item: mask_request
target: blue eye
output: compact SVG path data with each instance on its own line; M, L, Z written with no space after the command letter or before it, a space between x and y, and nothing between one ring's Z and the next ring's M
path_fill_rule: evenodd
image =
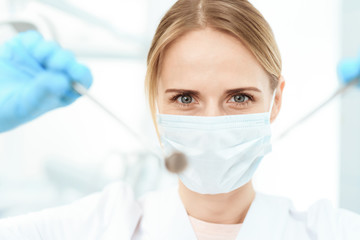
M237 94L239 95L235 95L230 99L233 99L233 102L242 103L246 102L247 101L250 99L247 95L241 94Z
M189 95L182 95L178 97L177 100L184 104L190 104L193 100L193 98Z

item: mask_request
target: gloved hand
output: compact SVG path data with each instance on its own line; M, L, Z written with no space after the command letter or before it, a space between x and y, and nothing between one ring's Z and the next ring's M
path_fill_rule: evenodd
M355 78L359 78L360 76L360 55L356 58L351 58L345 59L340 62L338 66L338 73L341 80L345 84L349 82Z
M45 41L40 34L34 31L28 31L17 35L11 40L0 46L0 132L6 131L32 120L45 113L53 109L69 105L77 99L80 95L75 92L71 86L72 81L76 81L88 88L92 85L92 76L90 70L85 66L78 63L72 53L63 49L55 42Z

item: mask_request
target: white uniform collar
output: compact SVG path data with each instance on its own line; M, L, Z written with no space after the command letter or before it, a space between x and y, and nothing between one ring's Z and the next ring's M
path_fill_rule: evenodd
M137 239L176 240L197 240L188 216L178 194L177 188L173 188L169 190L151 193L146 196L140 201L140 205L142 205L143 210L143 214L138 231L139 231L138 235L142 237L136 237L133 239Z
M147 198L143 203L144 210L144 214L141 225L144 235L150 239L165 240L171 239L172 240L195 240L197 239L185 209L178 193L177 188L159 194L155 193L152 197ZM249 239L253 240L274 239L281 239L289 214L289 210L291 206L291 202L287 199L265 195L266 194L256 193L256 196L249 210L239 233L237 240Z
M238 236L235 240L250 239L254 240L261 239L268 239L266 240L275 239L282 239L285 227L289 217L289 212L292 205L291 201L285 198L271 196L260 193L256 193L256 197L251 205L243 224Z

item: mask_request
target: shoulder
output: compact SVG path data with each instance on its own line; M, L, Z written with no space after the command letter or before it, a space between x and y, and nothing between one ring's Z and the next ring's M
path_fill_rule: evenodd
M76 239L81 236L82 239L92 239L99 234L103 235L107 232L113 229L112 225L118 224L117 229L120 227L123 232L129 232L133 231L141 216L141 209L135 200L132 189L124 183L118 182L106 186L103 191L92 194L67 205L43 210L39 212L31 213L26 215L0 220L0 240L2 236L10 236L5 239L24 239L20 237L26 237L29 239Z
M344 209L338 208L333 207L332 203L328 200L319 200L308 209L307 214L307 221L312 230L319 229L325 230L325 228L332 230L333 236L337 236L337 239L360 239L360 215L350 211Z
M297 210L293 208L289 211L292 216L296 218L301 218L305 219L311 225L317 226L321 224L321 223L325 223L329 226L334 228L345 227L344 223L352 222L360 227L360 215L350 211L343 209L334 207L330 200L323 199L316 202L309 207L306 211L302 212Z
M260 199L268 205L268 207L277 208L279 211L284 213L285 235L291 238L296 236L293 235L304 236L304 239L311 239L315 236L320 239L360 239L360 215L354 213L347 210L336 208L332 205L331 201L323 199L318 201L313 204L305 211L299 210L294 207L290 199L268 195L260 194Z
M134 197L133 191L130 186L122 182L116 182L106 186L102 191L94 193L90 195L80 199L68 205L62 206L56 208L45 210L46 213L49 214L53 213L57 215L67 214L72 215L75 219L79 220L84 220L88 222L91 220L105 224L103 225L109 224L115 213L126 213L129 208L134 209L138 209L138 205Z

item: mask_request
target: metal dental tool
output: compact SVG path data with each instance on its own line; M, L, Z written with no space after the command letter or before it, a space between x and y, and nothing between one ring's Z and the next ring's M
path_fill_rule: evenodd
M179 152L175 152L167 156L162 150L162 154L155 150L153 144L146 140L132 129L126 124L103 104L92 95L88 91L85 87L80 84L76 82L72 82L72 86L75 91L81 95L86 96L89 100L100 108L106 113L114 119L123 127L129 132L131 133L133 137L139 141L149 152L156 157L165 160L165 165L168 171L174 173L179 173L183 171L187 166L187 161L186 157L183 153Z
M315 108L306 115L291 125L286 129L278 136L276 137L274 141L277 141L281 139L298 126L300 125L324 107L339 95L343 94L352 87L359 83L360 83L360 78L355 78L343 86L339 87L332 95L321 104Z

